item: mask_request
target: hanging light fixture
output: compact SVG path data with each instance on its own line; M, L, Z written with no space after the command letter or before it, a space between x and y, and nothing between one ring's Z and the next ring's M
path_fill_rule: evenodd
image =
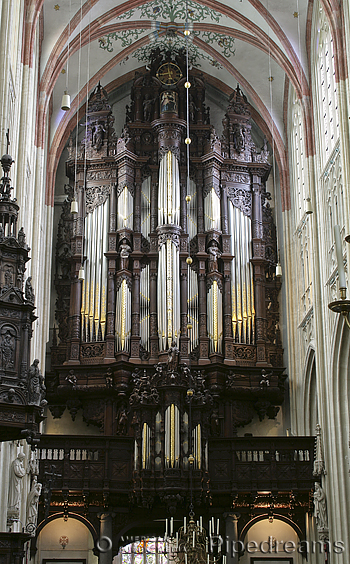
M305 212L308 216L309 215L313 213L312 204L311 206L311 201L310 197L307 197L306 199L305 208Z
M78 279L82 281L85 279L85 274L83 264L81 264L78 275Z
M70 96L68 92L68 84L69 66L70 44L70 31L71 9L71 0L70 1L69 15L68 32L68 36L67 57L67 62L66 83L66 87L64 91L64 93L62 97L61 108L62 110L66 111L70 110Z
M276 266L276 272L275 274L277 278L281 278L282 276L282 268L280 263L279 260Z
M61 108L62 110L66 111L70 109L70 96L67 89L66 88L62 97Z
M70 208L71 214L76 215L78 214L78 203L77 201L74 196L74 198L71 202L71 210Z

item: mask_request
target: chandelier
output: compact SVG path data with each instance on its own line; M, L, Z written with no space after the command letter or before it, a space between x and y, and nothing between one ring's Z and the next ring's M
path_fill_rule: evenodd
M201 516L195 521L192 502L191 502L188 521L184 516L183 524L175 534L173 516L170 520L166 519L166 524L164 540L166 545L168 545L168 550L176 564L218 564L216 563L226 564L226 555L222 552L223 545L222 538L220 534L220 519L211 518L208 523L208 535L206 530L203 526L203 520Z

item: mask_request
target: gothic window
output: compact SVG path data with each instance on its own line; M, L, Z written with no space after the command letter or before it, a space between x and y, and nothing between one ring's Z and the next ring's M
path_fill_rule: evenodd
M316 72L315 77L316 87L315 91L320 94L316 97L318 109L318 116L321 150L321 161L323 167L329 158L334 148L339 137L339 117L337 97L337 87L335 79L334 54L333 38L332 38L328 22L324 11L320 7L318 25L318 41L316 45Z
M306 168L305 139L301 105L294 92L294 98L292 107L291 132L291 153L292 175L292 180L294 199L294 206L296 217L296 222L298 223L304 214L305 208L305 203L306 199L309 195L309 191L306 185Z

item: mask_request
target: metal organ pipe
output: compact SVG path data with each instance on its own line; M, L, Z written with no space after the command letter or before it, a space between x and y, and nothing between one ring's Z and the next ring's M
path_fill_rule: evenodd
M232 202L229 202L229 216L231 236L231 253L234 257L231 267L232 291L232 318L233 338L239 342L249 344L254 344L254 318L255 314L254 305L253 276L253 271L250 259L252 258L251 251L251 221L249 217L243 214L241 210L233 206Z
M141 232L144 237L149 241L149 234L151 230L150 220L151 218L151 175L142 182L141 193Z
M204 225L205 231L213 229L221 230L221 226L220 199L216 193L213 186L209 193L205 196L204 201Z
M140 279L140 329L141 345L147 350L149 350L149 317L150 319L149 310L150 301L149 290L149 265L147 264L141 272Z
M87 215L85 222L85 253L86 257L85 266L85 278L82 289L82 305L81 309L82 319L82 338L84 341L103 340L105 335L106 311L107 266L107 262L104 254L107 250L108 240L109 208L109 202L107 198L104 204L100 205Z

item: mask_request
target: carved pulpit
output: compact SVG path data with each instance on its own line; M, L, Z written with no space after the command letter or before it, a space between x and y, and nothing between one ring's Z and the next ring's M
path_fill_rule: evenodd
M43 378L36 364L36 373L30 363L30 342L32 334L32 324L36 318L34 314L34 293L29 276L24 284L26 267L29 257L29 250L23 228L18 230L17 223L19 208L15 198L11 199L11 181L9 174L13 160L11 156L6 154L0 159L3 170L3 176L0 181L0 440L13 440L26 437L34 448L39 432L39 425L43 418L43 408L46 404Z

